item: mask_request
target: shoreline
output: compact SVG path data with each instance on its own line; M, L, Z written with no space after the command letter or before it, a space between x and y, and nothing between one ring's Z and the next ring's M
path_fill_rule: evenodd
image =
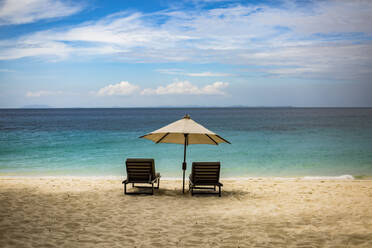
M372 176L362 176L342 175L337 176L290 176L286 177L280 176L277 177L273 176L262 176L232 177L222 177L221 180L223 181L227 180L228 181L234 180L232 181L260 180L287 180L291 181L296 180L305 180L303 181L312 180L372 180ZM37 178L52 179L80 179L115 180L124 180L126 177L126 175L121 176L111 175L102 176L100 175L91 175L87 176L75 175L12 175L0 174L0 179L33 179ZM182 180L182 177L161 177L161 180L173 181ZM189 180L186 176L184 180Z

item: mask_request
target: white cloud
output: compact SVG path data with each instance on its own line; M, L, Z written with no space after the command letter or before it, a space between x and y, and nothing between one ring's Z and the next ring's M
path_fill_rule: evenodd
M187 76L196 77L222 77L231 76L231 74L224 73L208 72L200 72L198 73L186 73Z
M24 0L20 1L10 0L4 0L0 7L0 25L18 24L29 23L44 19L67 16L74 14L80 11L82 7L75 4L67 4L57 0Z
M142 90L141 94L144 95L163 95L178 94L199 95L203 94L204 95L226 95L224 94L226 93L221 90L229 86L229 84L225 82L216 82L212 84L201 87L196 86L187 81L182 81L184 82L177 82L169 84L165 86L159 86L159 87L155 89L147 88L143 90Z
M179 69L157 69L156 71L163 74L174 75L183 75L186 73L183 70Z
M63 91L48 91L43 90L39 91L35 91L35 92L28 91L26 94L27 97L36 97L51 96L60 95L64 93Z
M165 74L174 75L184 75L192 77L223 77L232 76L232 74L225 73L211 72L196 72L192 73L183 71L184 70L176 69L159 69L155 71Z
M117 84L111 84L104 87L98 90L97 95L100 96L104 96L123 95L130 95L134 93L140 89L139 86L133 85L126 81L123 81Z
M82 7L75 4L68 4L58 0L4 0L0 5L0 25L19 24L29 23L44 19L68 16L80 11Z
M12 70L4 68L0 68L0 72L14 72L16 71Z
M201 88L201 94L219 95L225 95L225 92L221 91L221 89L227 88L229 84L226 82L216 82L210 85L207 85Z
M15 59L25 57L42 56L50 58L53 60L67 58L69 54L71 54L75 49L63 43L59 42L54 42L45 40L44 42L36 41L26 39L18 42L17 47L12 47L12 44L0 43L0 47L5 48L0 50L0 60L4 60Z

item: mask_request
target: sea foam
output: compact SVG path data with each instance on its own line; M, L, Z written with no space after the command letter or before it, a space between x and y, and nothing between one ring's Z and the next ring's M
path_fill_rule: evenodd
M321 179L330 180L343 180L347 179L350 180L354 180L354 177L351 175L343 175L339 176L307 176L303 177L303 179L308 180L323 180Z

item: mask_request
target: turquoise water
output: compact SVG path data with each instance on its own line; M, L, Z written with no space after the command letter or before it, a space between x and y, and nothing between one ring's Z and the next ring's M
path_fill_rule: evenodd
M166 177L182 177L183 146L174 144L157 144L137 137L180 119L187 113L196 121L233 143L216 146L206 145L190 145L187 150L188 172L193 161L222 161L222 177L276 176L280 177L307 176L372 175L372 109L338 108L331 109L319 108L158 108L139 109L0 109L0 175L26 176L30 175L69 176L124 176L124 160L129 157L148 157L156 159L156 169Z

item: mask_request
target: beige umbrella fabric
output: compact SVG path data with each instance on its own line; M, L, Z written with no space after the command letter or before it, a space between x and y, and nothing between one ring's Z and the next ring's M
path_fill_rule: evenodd
M187 115L181 119L161 128L150 133L142 136L139 138L145 138L153 141L156 143L167 143L184 144L184 151L183 174L183 193L184 191L184 187L186 164L186 149L187 145L194 144L204 144L217 145L220 143L231 143L218 135L192 120L189 115Z

